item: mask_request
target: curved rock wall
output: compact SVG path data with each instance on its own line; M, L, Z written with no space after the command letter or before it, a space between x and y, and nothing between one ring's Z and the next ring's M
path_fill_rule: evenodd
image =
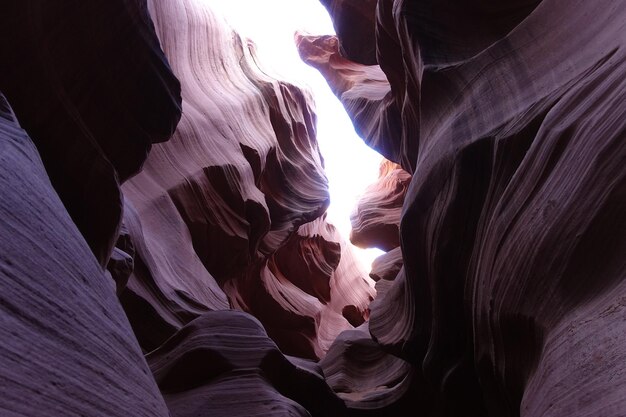
M259 67L253 46L238 36L204 4L191 1L115 1L97 4L69 1L63 3L9 2L2 15L0 80L37 148L29 140L2 98L0 126L2 173L0 278L2 287L2 355L0 415L146 415L198 415L199 408L207 415L345 415L345 406L325 382L320 366L302 357L321 358L339 333L364 322L369 313L368 305L375 293L347 245L323 216L328 204L327 182L315 137L315 116L311 96L299 87L271 78ZM236 307L259 316L281 349L269 338L262 324L246 313L226 310ZM157 383L151 377L141 350L146 354Z
M341 55L354 62L366 65L376 65L376 33L375 18L377 0L362 0L358 1L350 0L321 0L320 2L325 6L332 18L336 32L340 41L339 48Z
M378 248L387 252L400 246L399 231L402 207L411 176L398 165L392 162L383 160L380 167L379 178L377 182L367 187L363 194L359 199L351 216L351 222L352 228L350 236L350 240L354 245L365 248Z
M103 267L108 264L120 228L123 206L119 183L140 170L152 143L169 139L181 114L179 82L172 74L160 48L144 2L117 0L93 3L79 1L45 2L27 0L3 2L0 18L0 89L7 95L0 98L0 388L0 415L100 416L165 416L169 414L115 293L115 284ZM113 269L120 277L125 261L118 256ZM12 103L16 118L7 104Z
M285 353L315 359L322 357L340 332L362 324L369 315L369 302L373 299L375 292L365 279L367 273L357 261L349 246L339 235L334 226L326 223L325 216L303 226L274 254L259 265L259 269L254 269L243 279L230 284L225 288L235 307L251 313L262 321L269 335Z
M123 190L128 201L127 224L135 249L135 271L130 277L128 287L121 297L142 345L148 351L158 346L177 329L206 311L227 309L231 306L252 313L262 321L270 335L286 353L311 358L320 358L339 332L353 327L341 313L347 308L351 320L362 321L374 292L366 281L367 275L331 226L320 218L328 206L328 186L315 136L315 116L311 97L307 92L291 84L271 78L259 66L253 45L238 36L207 6L192 0L176 2L155 0L148 4L165 54L182 85L183 116L171 140L154 146L141 172L125 184ZM142 330L146 321L160 322L158 334Z
M115 295L113 281L105 275L52 186L34 144L19 124L4 96L0 95L0 287L0 409L0 414L8 416L62 416L168 416L168 411L148 368L122 309Z
M173 417L246 416L252 415L267 416L320 416L339 417L345 415L345 406L335 395L324 381L321 370L315 363L284 356L267 334L260 323L248 314L235 311L208 312L188 324L159 348L147 355L148 362Z
M370 332L382 346L415 365L430 394L414 405L432 415L463 416L620 416L626 414L625 343L626 243L626 188L624 162L626 151L626 30L626 6L622 1L570 2L566 6L557 0L505 2L448 2L379 0L376 11L377 65L365 66L340 55L336 37L298 37L302 58L320 70L344 105L365 141L413 174L403 208L400 230L404 267L392 284L385 283L371 307Z

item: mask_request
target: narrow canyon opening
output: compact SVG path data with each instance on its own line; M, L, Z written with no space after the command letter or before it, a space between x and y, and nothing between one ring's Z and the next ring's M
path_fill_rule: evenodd
M619 0L529 0L105 0L7 0L0 7L0 416L179 417L626 417L626 30L626 2Z
M327 9L317 0L271 0L262 2L251 0L202 0L220 14L237 33L253 42L264 70L277 78L296 84L312 93L317 117L316 136L324 161L324 169L329 181L330 204L327 210L327 220L337 228L342 237L349 241L351 229L350 217L366 187L375 183L378 179L382 157L364 143L354 130L352 123L343 106L331 90L327 82L319 72L303 62L298 52L294 38L297 33L312 35L334 35L335 31ZM351 245L359 261L368 273L374 259L383 253L379 248L363 248Z

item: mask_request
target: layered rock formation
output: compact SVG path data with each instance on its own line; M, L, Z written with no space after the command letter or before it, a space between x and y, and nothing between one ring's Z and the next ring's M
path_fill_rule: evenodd
M626 248L626 190L624 162L626 151L626 58L626 5L621 1L573 2L565 6L559 1L472 2L379 1L374 5L377 65L365 66L351 55L343 32L350 32L351 39L370 36L372 27L347 27L336 37L298 37L303 59L320 70L343 103L365 141L413 175L403 208L400 229L404 267L391 284L386 284L371 307L370 332L383 348L412 363L428 394L413 405L429 415L464 416L620 416L626 414L625 342ZM346 21L347 6L342 8L334 22Z
M374 292L366 281L366 273L356 262L333 228L320 218L328 206L328 186L315 136L315 117L310 96L298 87L272 78L261 70L252 45L238 36L209 8L194 1L151 1L150 8L164 52L181 83L184 114L170 142L155 145L142 171L123 186L128 205L127 223L134 246L136 267L122 300L142 344L147 351L157 347L176 330L206 311L227 309L229 305L253 314L262 321L270 335L286 353L315 359L321 357L339 332L353 327L341 313L347 308L363 318ZM142 330L147 322L159 323L159 334Z
M321 358L339 333L362 323L369 316L368 305L375 292L346 244L323 216L328 204L327 182L315 137L315 116L310 95L294 85L271 78L259 68L253 46L238 36L206 6L193 1L112 1L105 5L17 3L7 4L12 20L2 17L2 50L7 58L0 69L0 87L5 88L47 167L44 172L36 150L3 100L2 233L3 342L3 395L0 406L3 415L168 415L234 415L344 415L344 404L326 384L320 367L302 357ZM262 325L248 314L230 312L233 307L258 315L281 349L268 337ZM147 353L158 387L149 372L140 349ZM203 357L220 360L204 368ZM64 206L47 180L48 172ZM221 403L211 400L218 393L225 393Z
M301 416L318 415L339 417L345 414L345 407L325 382L317 364L300 359L285 357L267 335L258 321L244 313L232 311L219 311L205 314L191 322L156 350L147 355L147 359L173 416L233 416L240 415Z
M364 140L387 157L378 183L369 188L354 212L354 242L388 250L374 265L375 291L334 227L326 222L327 183L315 137L315 115L309 93L262 70L251 44L234 33L206 4L190 0L131 0L41 2L29 0L4 3L0 26L0 118L0 415L177 416L601 416L626 416L626 188L624 163L626 152L626 6L620 0L574 1L565 7L558 1L469 2L324 0L334 18L338 37L298 37L302 58L320 69L345 106Z
M0 388L0 414L8 416L60 415L117 416L168 416L168 411L148 368L115 293L113 281L107 278L52 186L34 144L19 124L4 96L0 95L0 276Z
M7 1L0 16L0 88L14 107L16 119L3 95L0 101L0 259L0 415L168 416L168 411L115 294L115 284L102 267L107 264L117 237L123 210L119 183L139 170L152 144L169 138L180 116L179 85L160 49L147 11L141 2L116 0L94 4L77 1L53 2Z
M384 160L381 163L378 181L367 188L357 203L355 209L351 215L351 222L352 228L350 236L350 240L354 245L365 248L378 248L387 252L400 246L399 231L402 207L411 176L399 166L392 162Z
M303 226L281 248L242 279L227 285L226 290L236 307L253 314L263 322L268 333L286 353L314 359L321 358L340 332L362 324L369 314L368 306L375 292L364 279L366 272L355 258L349 247L338 234L335 228L322 218Z

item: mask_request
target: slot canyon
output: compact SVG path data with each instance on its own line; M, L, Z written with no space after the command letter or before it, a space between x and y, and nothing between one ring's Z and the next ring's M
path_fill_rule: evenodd
M0 416L175 417L626 417L626 0L317 0L332 19L333 34L297 32L288 40L311 71L320 74L347 114L359 139L381 155L377 179L367 186L351 208L349 236L331 218L327 155L318 141L318 116L324 105L310 89L274 71L253 40L239 33L213 0L5 0L0 6L0 394ZM374 248L383 252L368 266L358 251ZM278 14L261 24L268 28L289 16ZM360 157L343 152L345 161Z

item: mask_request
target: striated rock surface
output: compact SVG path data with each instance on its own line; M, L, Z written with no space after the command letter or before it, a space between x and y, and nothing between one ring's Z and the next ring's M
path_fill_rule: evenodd
M374 263L375 289L334 227L325 221L328 187L315 137L315 113L308 92L272 77L260 66L252 44L238 36L203 1L135 0L40 2L7 2L0 17L0 91L0 153L0 415L127 416L372 416L623 417L626 413L626 48L626 5L620 0L581 1L437 2L429 0L323 1L335 20L338 36L296 37L303 59L320 70L345 106L363 140L389 158L355 210L353 240L389 251Z
M310 94L296 86L270 77L259 66L252 44L240 38L207 6L195 1L117 1L96 5L73 2L57 5L28 1L6 7L15 21L2 17L2 50L14 65L0 65L0 87L6 88L34 141L21 130L3 97L0 101L1 212L0 261L2 334L0 384L4 386L0 409L2 415L176 416L195 415L307 415L345 416L346 406L325 381L322 370L312 359L323 357L339 333L365 323L375 291L350 248L324 216L328 203L328 187L315 135L315 115ZM233 307L255 314L264 324L243 312L227 311ZM45 171L34 145L43 155Z
M230 311L219 311L205 314L191 322L156 350L147 355L147 359L173 416L237 416L241 415L276 416L344 416L345 406L334 394L322 377L320 368L312 362L288 358L281 353L256 319L242 312Z
M335 228L321 218L313 222L303 225L291 239L266 261L260 264L260 270L253 269L248 276L230 284L225 288L235 307L251 313L262 321L268 333L279 345L285 353L314 359L321 358L339 333L361 324L369 315L368 306L375 292L365 280L367 273L357 261L346 242L339 236Z
M116 241L123 210L123 199L118 185L139 171L153 143L165 141L170 137L180 116L180 88L160 48L144 0L112 0L95 4L78 0L64 0L62 4L32 0L5 2L0 19L0 48L3 57L0 63L0 87L11 103L22 125L36 144L54 188L102 266L106 266Z
M409 363L399 358L384 352L380 345L372 340L367 329L358 329L342 332L335 341L328 353L320 363L327 382L348 407L357 410L371 410L380 409L398 402L409 389L412 381L411 374L413 370Z
M79 4L45 5L30 1L7 6L17 20L4 22L2 48L16 64L0 66L0 86L7 89L44 159L59 201L31 143L2 100L2 139L7 139L2 187L2 220L8 231L1 236L4 319L2 351L3 415L169 415L306 415L345 416L345 404L326 383L321 368L308 359L323 357L339 333L365 323L375 291L353 253L324 215L328 204L328 186L315 136L315 117L311 95L297 86L269 77L258 64L253 45L237 36L208 6L195 1L155 1L115 1L102 5ZM265 326L243 312L225 311L235 307L256 315ZM147 354L157 387L140 352Z
M388 161L382 161L378 181L368 187L359 199L351 216L352 231L349 238L354 245L365 248L377 247L387 252L400 246L399 230L402 207L411 176L395 163Z
M315 116L309 94L295 86L269 77L258 66L252 45L241 39L207 8L196 2L149 2L133 1L113 1L105 5L67 4L68 10L34 2L8 5L16 20L2 26L2 48L16 65L0 67L0 86L6 87L37 144L61 201L52 188L34 147L2 99L2 235L3 338L2 349L3 415L169 415L196 415L200 408L209 415L344 415L344 405L327 385L317 364L282 354L257 320L242 313L224 311L234 306L257 314L286 352L310 358L322 357L338 333L365 321L374 291L346 244L323 216L328 204L327 182L315 137ZM226 357L229 371L202 368L202 353ZM180 84L185 112L170 142L160 144L171 135L180 115ZM147 352L159 389L151 376L139 347ZM50 31L45 43L36 41Z
M370 273L370 277L375 281L384 280L393 280L400 270L403 264L402 254L400 245L390 251L378 257L373 261Z
M34 144L18 123L4 96L0 96L0 289L0 414L4 416L165 416L169 414L116 297L113 280L107 278L52 187Z
M403 130L404 119L400 113L402 106L393 96L389 80L380 65L362 65L353 62L339 54L339 42L336 36L305 36L296 33L296 42L303 61L318 69L327 80L331 89L343 104L354 124L355 130L367 144L389 160L398 163L409 173L413 172L413 165L405 154L412 158L416 156L415 150L408 148L416 146L408 138L417 128L408 116L413 116L417 121L415 105L408 99L406 103L407 115L406 124L414 130Z
M353 323L360 324L368 316L367 307L374 293L366 274L332 226L321 218L328 205L328 186L315 136L315 116L310 95L295 85L269 77L259 66L252 44L242 39L205 5L191 0L175 2L154 0L149 5L161 44L174 72L181 81L184 113L170 142L155 145L141 172L123 186L127 207L125 220L135 249L134 271L121 298L142 346L147 351L154 349L186 323L206 312L234 307L251 313L261 320L270 335L286 353L309 358L321 358L339 332L354 327L343 315L344 309Z
M298 37L300 51L305 61L319 69L343 103L365 141L413 175L403 207L400 231L404 266L394 281L379 281L377 298L371 307L370 332L383 347L411 363L432 394L413 402L413 408L435 416L621 416L626 414L626 311L623 303L626 296L626 188L624 162L626 151L626 4L617 0L563 3L556 0L496 2L380 1L376 4L376 65L366 66L342 56L335 37ZM355 25L353 38L363 29Z

